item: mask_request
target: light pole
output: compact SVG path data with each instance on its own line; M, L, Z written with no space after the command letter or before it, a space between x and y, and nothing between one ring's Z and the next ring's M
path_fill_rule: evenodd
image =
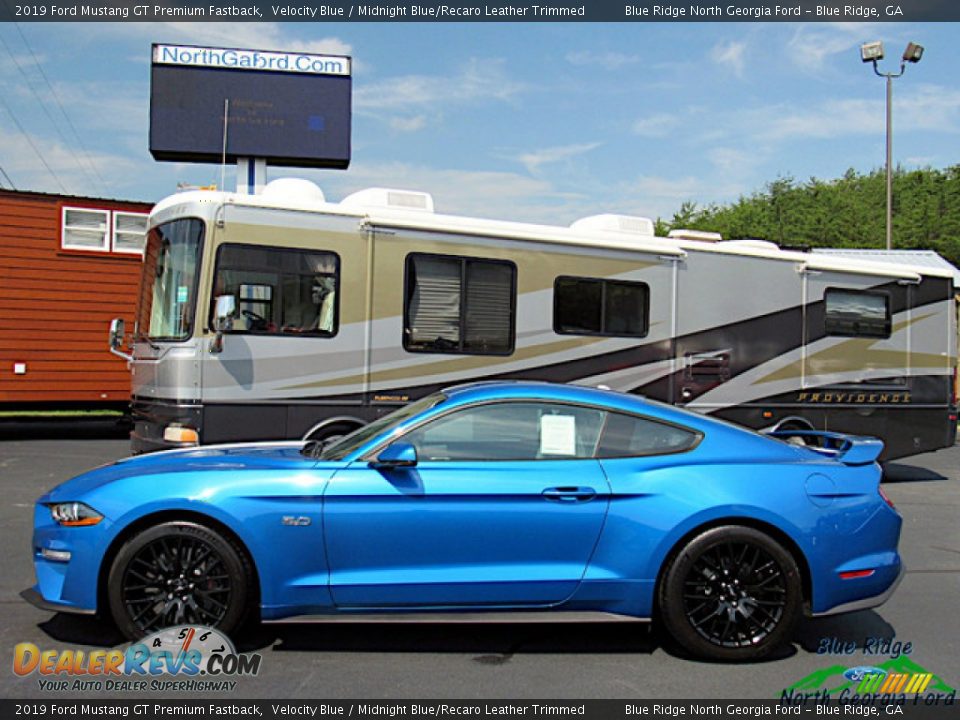
M886 247L889 251L892 247L892 80L904 74L907 63L918 63L922 57L925 48L917 44L909 42L902 56L899 72L881 73L876 63L884 57L883 45L881 41L864 43L861 47L861 58L864 63L872 62L875 75L886 78Z

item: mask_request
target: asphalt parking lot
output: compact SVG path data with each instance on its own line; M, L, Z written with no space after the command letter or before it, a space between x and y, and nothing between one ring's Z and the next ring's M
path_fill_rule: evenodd
M878 610L803 622L793 647L763 663L736 666L691 662L662 644L659 634L640 625L378 625L360 624L263 626L239 645L264 656L258 677L241 679L233 698L545 698L708 699L779 698L781 690L812 674L835 666L879 665L892 654L869 655L864 649L885 650L870 639L879 638L911 645L908 659L955 687L960 686L960 635L956 630L957 599L960 592L960 445L948 450L912 458L889 467L884 488L905 518L901 549L909 572L892 599ZM102 649L121 642L115 631L97 619L53 614L36 609L19 598L19 592L34 583L30 552L33 500L45 490L79 472L127 454L127 440L99 438L95 433L64 440L23 433L0 440L0 606L3 612L0 698L43 698L35 676L18 679L11 670L14 645L30 641L42 649ZM823 655L816 651L825 644L855 648L850 655Z

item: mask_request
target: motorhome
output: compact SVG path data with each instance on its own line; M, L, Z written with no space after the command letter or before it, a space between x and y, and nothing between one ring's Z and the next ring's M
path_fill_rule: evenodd
M202 191L179 193L160 202L151 213L136 323L125 340L122 322L111 328L111 348L131 359L134 452L220 442L304 437L321 440L349 432L401 405L444 386L485 379L533 379L603 386L668 402L756 428L839 430L884 438L887 460L953 445L956 431L957 336L952 277L940 268L897 266L780 249L767 241L724 241L714 234L678 231L661 238L648 218L617 215L590 216L565 227L439 215L427 193L377 188L357 192L333 204L312 182L276 179L255 195Z

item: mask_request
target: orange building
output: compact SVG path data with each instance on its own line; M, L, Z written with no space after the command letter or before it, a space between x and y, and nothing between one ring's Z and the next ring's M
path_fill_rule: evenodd
M132 329L138 294L143 248L149 203L16 191L0 190L0 408L124 407L129 402L130 378L125 361L108 351L108 328L111 318L122 317Z

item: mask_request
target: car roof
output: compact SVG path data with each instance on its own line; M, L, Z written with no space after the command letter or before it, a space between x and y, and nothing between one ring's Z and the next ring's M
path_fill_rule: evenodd
M514 380L472 382L444 389L443 393L454 403L463 404L487 400L510 399L525 399L576 403L599 406L610 409L645 415L701 430L710 428L725 427L753 434L747 430L713 418L648 399L642 396L600 388L538 381Z

